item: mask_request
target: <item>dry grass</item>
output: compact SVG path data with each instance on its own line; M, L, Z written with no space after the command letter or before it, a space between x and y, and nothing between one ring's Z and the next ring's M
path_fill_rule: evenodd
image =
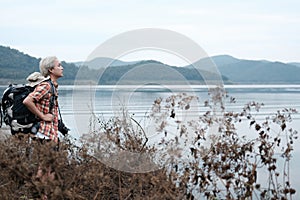
M32 141L28 144L28 135L23 135L23 137L11 137L6 140L1 140L0 157L0 199L39 199L46 194L49 199L185 199L185 189L177 187L172 182L163 169L148 173L127 173L110 168L103 164L93 157L87 154L86 149L79 149L62 141L59 151L53 150L55 146L51 143L42 144L38 141ZM53 170L56 178L52 181L46 174L44 177L36 177L38 166L43 166L43 173L47 174L49 167Z
M264 105L252 101L244 107L241 112L224 112L221 99L225 96L219 94L214 96L217 100L213 106L208 100L204 104L209 110L198 116L196 120L178 120L177 117L181 110L188 110L192 108L192 102L199 99L182 94L171 96L165 100L161 99L154 101L152 113L148 114L156 124L155 134L161 135L160 139L155 142L150 143L142 126L130 117L124 109L121 116L115 117L108 121L99 119L100 128L81 138L83 143L82 147L76 147L70 139L66 138L60 144L59 151L55 151L55 145L51 143L42 144L38 141L30 140L28 135L11 136L0 141L0 199L39 199L45 195L50 199L200 199L292 199L296 191L291 184L289 167L294 141L297 137L297 132L288 125L296 111L292 109L284 109L261 121L255 119L255 113ZM251 129L253 134L251 139L244 135L237 132L236 126L244 121ZM170 134L168 128L169 124L177 124L177 131ZM44 176L40 177L36 176L39 166L43 168ZM268 175L263 184L258 177L262 173ZM55 179L48 178L49 168L54 172ZM216 117L215 112L216 105L220 106L221 110ZM214 135L209 131L214 126ZM280 163L284 163L284 168L280 167Z

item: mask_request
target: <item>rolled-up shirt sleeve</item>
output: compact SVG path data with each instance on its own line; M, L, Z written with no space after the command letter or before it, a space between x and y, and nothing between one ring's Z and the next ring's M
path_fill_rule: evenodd
M32 93L28 94L37 102L39 102L48 92L49 94L50 89L50 85L48 83L42 84L44 83L37 85L35 89Z

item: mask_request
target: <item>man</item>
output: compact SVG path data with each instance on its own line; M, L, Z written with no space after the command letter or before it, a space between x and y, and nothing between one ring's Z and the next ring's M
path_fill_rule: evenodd
M54 142L58 142L58 106L57 95L58 97L57 89L58 85L57 80L63 76L63 68L59 60L55 56L51 56L45 58L40 61L40 70L41 74L45 77L50 76L51 83L48 81L44 81L39 84L35 87L35 90L26 97L23 102L31 112L37 116L40 120L40 125L36 137L49 140L53 140ZM54 107L50 110L50 103L52 95L55 95ZM54 94L52 94L52 86L54 86Z

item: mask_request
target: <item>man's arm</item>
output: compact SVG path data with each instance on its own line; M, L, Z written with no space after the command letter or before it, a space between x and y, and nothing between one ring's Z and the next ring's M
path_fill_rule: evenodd
M54 117L53 114L49 113L48 114L44 114L40 111L39 111L34 102L34 99L29 95L23 100L23 104L34 114L39 118L44 121L52 122L50 121L52 121Z

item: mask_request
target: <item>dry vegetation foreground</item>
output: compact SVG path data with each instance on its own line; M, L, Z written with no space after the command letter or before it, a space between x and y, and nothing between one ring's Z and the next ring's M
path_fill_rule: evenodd
M83 149L77 149L73 146L64 142L60 144L59 151L55 151L52 143L41 144L41 141L29 140L28 135L18 136L19 137L12 136L5 140L0 140L0 199L39 199L46 196L49 199L185 199L186 190L181 187L176 187L167 175L166 171L160 170L148 173L127 173L115 170L107 167L90 155ZM37 173L39 166L43 171L43 175L38 178ZM50 178L49 174L49 168L56 178Z
M67 137L60 143L59 148L53 143L34 140L28 135L19 134L15 136L6 135L0 141L0 199L65 199L229 199L255 199L282 200L293 199L296 191L291 182L290 162L292 155L294 142L298 137L298 132L289 126L293 115L298 112L293 109L283 109L263 120L256 120L254 114L263 104L252 102L246 104L241 112L222 112L216 116L211 110L210 102L204 102L209 110L194 120L180 121L176 119L177 114L190 109L193 101L197 101L197 98L181 94L172 96L164 101L160 99L155 100L149 117L155 122L155 134L160 136L159 140L150 144L142 126L130 117L126 111L108 121L97 119L100 127L81 138L82 142L82 147L75 146L71 138ZM128 172L110 167L100 161L110 161L118 150L130 152L135 152L150 158L150 163L142 162L140 166L144 166L153 164L159 168L146 173ZM245 123L252 132L251 136L238 133L237 124ZM173 119L177 131L169 135L168 127ZM134 159L125 157L129 164L127 167L136 167ZM216 128L214 134L208 134L212 125ZM263 181L260 177L263 173L265 177ZM217 99L221 98L218 93Z

